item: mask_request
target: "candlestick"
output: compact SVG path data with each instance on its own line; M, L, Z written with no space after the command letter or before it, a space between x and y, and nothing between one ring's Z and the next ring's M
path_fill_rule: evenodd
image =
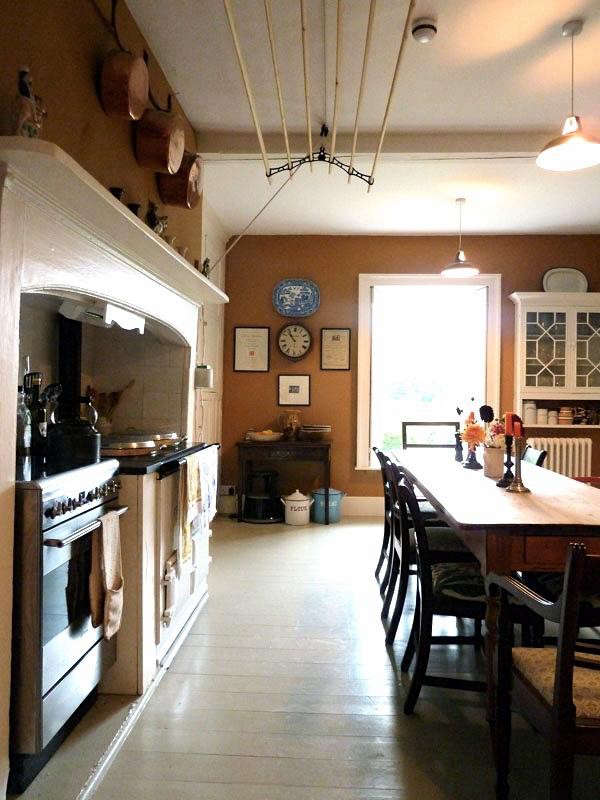
M525 439L521 436L515 438L515 475L513 480L510 485L506 488L506 492L521 493L530 493L530 489L524 486L521 476L521 461Z
M513 462L511 458L512 454L512 450L513 436L510 434L505 434L506 450L506 459L505 463L506 469L503 477L495 484L501 488L507 488L512 482L514 478L512 471Z

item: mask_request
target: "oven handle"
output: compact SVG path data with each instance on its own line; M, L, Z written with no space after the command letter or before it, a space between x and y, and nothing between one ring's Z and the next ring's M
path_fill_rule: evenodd
M69 545L86 535L100 528L101 524L101 517L83 528L79 529L69 536L62 539L45 539L43 543L45 546L61 548ZM106 511L114 511L119 517L128 510L128 506L119 506L121 507L110 508Z

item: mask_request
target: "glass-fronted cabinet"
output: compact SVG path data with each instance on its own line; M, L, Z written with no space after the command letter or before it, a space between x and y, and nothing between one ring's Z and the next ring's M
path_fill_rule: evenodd
M523 402L529 400L557 402L576 406L600 399L600 293L516 292L509 297L515 304L515 408L523 413Z

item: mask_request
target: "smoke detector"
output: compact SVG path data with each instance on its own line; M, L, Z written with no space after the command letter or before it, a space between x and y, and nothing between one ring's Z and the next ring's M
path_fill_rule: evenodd
M429 18L419 18L413 22L412 33L413 38L418 42L422 44L428 44L433 40L437 33L437 27L435 21Z

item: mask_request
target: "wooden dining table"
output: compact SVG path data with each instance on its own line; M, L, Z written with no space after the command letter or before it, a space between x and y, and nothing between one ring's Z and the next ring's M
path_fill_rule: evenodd
M600 491L594 487L529 463L522 462L522 477L524 485L531 490L528 494L511 493L496 486L496 481L484 476L483 471L466 469L454 459L454 451L429 449L421 451L401 450L394 453L393 457L410 482L414 484L479 560L483 573L509 574L515 571L564 571L569 542L583 542L589 554L600 554ZM488 718L492 727L494 720L494 662L497 640L497 622L499 605L497 597L487 596L486 637Z

